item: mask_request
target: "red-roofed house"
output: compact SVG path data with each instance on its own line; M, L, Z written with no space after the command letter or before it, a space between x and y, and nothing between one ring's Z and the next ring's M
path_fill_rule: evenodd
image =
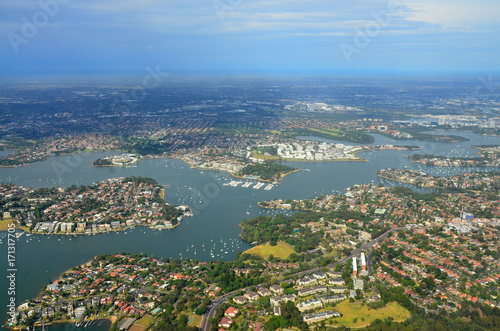
M223 327L228 328L231 326L232 321L231 319L227 317L223 317L219 324L219 327Z
M238 309L237 309L233 307L229 307L225 312L225 316L230 317L234 317L238 313Z

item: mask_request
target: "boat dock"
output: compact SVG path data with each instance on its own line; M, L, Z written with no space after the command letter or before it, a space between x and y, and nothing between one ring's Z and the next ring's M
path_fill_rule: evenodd
M247 188L251 187L254 189L259 189L263 187L267 183L261 182L259 182L254 185L252 185L256 182L249 181L245 182L241 181L231 180L230 182L222 184L225 186L236 187L238 187L242 183L241 187L243 188ZM264 189L265 190L270 190L275 186L272 184L267 184Z
M260 183L262 182L258 183L252 188L257 189L259 189L266 184L264 183Z
M223 184L225 186L237 187L237 186L243 182L239 181L236 181L232 180L231 182Z
M273 184L269 184L263 189L266 190L270 190L275 186Z

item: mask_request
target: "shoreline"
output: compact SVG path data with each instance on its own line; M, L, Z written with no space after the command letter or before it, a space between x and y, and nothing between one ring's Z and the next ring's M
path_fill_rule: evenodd
M141 158L136 162L131 164L123 165L114 164L106 165L95 165L92 163L96 161L94 161L91 163L89 164L93 167L121 167L125 168L130 167L134 167L136 166L143 161L149 159L171 158L177 158L175 157L161 155L157 155L143 156L141 154ZM118 151L121 152L125 152L123 151Z
M323 160L315 160L295 159L282 159L278 161L295 162L302 162L311 163L316 162L320 163L323 162L347 162L351 161L356 162L368 162L368 160L367 159L359 158L357 159L343 159ZM366 151L368 150L362 150L364 151L359 151L361 152Z
M316 213L325 214L329 214L326 212L324 212L311 209L304 209L292 208L274 207L265 207L261 205L261 202L258 202L257 204L260 208L264 209L273 210L288 210L303 211Z
M46 326L58 325L67 324L75 324L75 320L76 319L72 318L68 320L63 320L49 321L43 322L43 325ZM111 316L99 318L90 321L97 321L94 323L98 323L104 321L108 321L112 324L114 323L114 319L118 319L115 315L111 315ZM11 330L24 330L27 328L18 326L15 327L8 325L8 323L4 325L5 328ZM39 327L43 326L41 322L37 322L33 324L33 327Z
M75 319L76 318L72 317L69 319L50 321L43 322L44 326L56 325L61 324L75 324ZM90 266L95 259L95 255L92 259L84 263L75 266L62 272L58 278L62 275L69 272L73 269L78 268L84 268ZM16 330L24 330L27 326L10 326L8 322L9 320L8 317L4 325L5 329ZM113 317L117 318L114 314L110 316L108 316L91 320L92 321L98 321L96 322L108 320L112 323L114 323ZM39 321L32 324L35 328L36 326L40 327L42 326L42 322ZM43 289L42 289L36 297L38 297L43 293Z
M416 187L429 188L433 188L438 189L438 188L434 186L424 185L417 185L417 184L406 181L403 181L399 179L389 178L388 176L384 176L380 175L377 173L377 177L391 181L399 182L402 183L415 186Z
M281 174L280 178L278 179L271 180L250 178L242 176L238 176L234 174L231 174L232 176L236 178L250 180L254 180L262 182L270 183L272 184L276 182L276 180L278 184L280 184L282 179L288 175L298 172L303 171L300 169L296 169L292 171L284 174Z
M225 173L230 175L235 178L242 179L259 181L262 182L273 183L276 181L280 184L282 179L287 175L301 171L301 169L295 169L294 171L284 174L281 175L279 179L275 180L268 180L252 178L242 177L244 176L239 176L226 170L207 168L202 168L198 167L187 161L179 157L169 157L172 158L177 159L182 161L186 163L190 166L191 169L194 169L202 171L216 171Z
M85 150L81 151L77 151L68 153L63 153L55 154L53 153L44 157L42 159L31 162L14 165L0 165L0 168L9 168L22 167L39 162L44 161L51 157L62 156L77 155L75 154L89 153L110 152L122 152L119 150Z
M75 236L73 237L84 235L95 235L111 233L117 232L121 232L134 229L134 228L139 226L149 228L154 231L167 230L171 230L181 225L182 222L180 222L175 225L174 224L171 228L159 229L155 229L147 225L143 224L136 224L135 226L126 228L121 228L104 232L90 233L80 233L82 232L77 233L73 232L74 233L45 233L33 232L29 230L28 230L24 227L17 227L15 228L25 232L32 235L54 236ZM2 230L1 232L8 231L6 230Z
M436 158L441 159L439 155L430 155L436 157L426 159L424 158L417 160L413 160L412 157L414 155L403 155L403 157L407 158L410 162L414 163L418 163L429 167L433 167L462 168L471 168L475 167L482 168L498 168L494 165L474 164L464 164L458 165L448 164L442 164L438 165L431 163L425 163L425 160L433 159ZM485 159L484 157L472 158L449 158L443 157L442 159L443 161L448 159L453 162L454 161L465 162L470 161L474 162L482 160L485 161L492 161L489 159Z
M107 165L94 165L93 162L90 165L93 167L131 167L135 166L145 159L166 158L173 158L181 160L189 164L192 168L202 170L220 171L228 173L234 175L227 171L216 169L211 169L207 168L203 169L197 167L184 160L178 156L151 155L147 156L142 156L141 154L141 159L134 163L126 165L119 165L115 164ZM42 159L31 162L14 165L0 165L0 168L13 168L26 166L38 162L43 161L51 157L58 156L64 156L85 153L113 152L121 152L125 153L127 151L119 150L84 150L68 153L61 153L57 155L55 154L48 155ZM357 156L358 153L369 151L369 149L362 149L351 154L358 158L356 159L343 159L321 160L292 159L286 158L280 158L274 161L280 162L282 161L291 162L334 162L341 161L339 162L353 161L368 162L368 160ZM379 151L386 150L400 150L398 149L378 149ZM414 149L406 149L409 150L417 150L422 148L416 148ZM236 176L234 177L241 178Z

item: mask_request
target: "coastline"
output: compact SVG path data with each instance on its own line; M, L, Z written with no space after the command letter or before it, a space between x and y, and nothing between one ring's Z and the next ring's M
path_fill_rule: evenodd
M261 202L257 203L257 204L261 209L276 210L287 210L304 211L323 214L329 214L326 212L324 212L311 209L296 208L292 208L274 207L266 207L261 205Z
M410 162L414 163L418 163L430 167L440 167L455 168L460 167L467 168L476 167L480 168L495 167L494 165L486 165L482 163L480 164L469 164L467 163L458 165L450 164L449 163L436 165L431 162L427 163L424 161L435 158L440 158L436 155L430 155L434 158L424 158L417 160L412 159L412 156L408 155L403 155L403 157L407 158ZM443 160L448 159L452 161L466 162L469 161L475 162L480 161L491 161L491 159L485 159L484 157L472 158L444 158L443 156ZM478 152L477 154L481 155Z
M144 160L151 159L170 158L177 158L175 157L161 155L143 156L141 154L141 158L136 162L131 164L123 165L114 164L106 165L97 165L93 164L93 161L90 165L93 167L122 167L126 168L129 167L133 167L135 166ZM125 152L123 151L118 151L121 152Z
M44 321L42 325L46 326L64 324L73 324L76 322L73 316L69 319L50 321ZM94 261L95 257L90 260L86 262L66 270L61 273L58 278L62 275L69 272L73 269L78 268L84 268L90 266L93 261ZM106 320L110 320L111 323L115 323L116 318L115 314L110 316L106 316L102 318L97 318L90 321L97 321L95 322ZM12 330L24 330L26 326L10 326L7 319L5 325L4 323L5 328ZM41 327L43 322L38 321L33 324L34 327ZM36 297L38 297L43 293L43 289L41 290ZM115 318L115 320L112 319Z
M119 150L81 150L83 151L78 151L67 153L63 153L55 154L53 153L44 157L44 158L30 162L14 165L0 165L0 168L10 168L21 167L36 163L37 162L43 161L51 157L60 156L77 155L75 154L89 153L110 152L122 152Z
M198 167L191 163L179 157L170 157L173 158L178 159L186 163L190 166L191 169L194 169L202 171L216 171L226 173L230 175L235 178L242 179L259 181L262 182L273 183L277 180L267 180L262 179L248 178L243 176L239 176L226 170L217 169L209 168L202 168ZM284 177L290 174L295 173L301 171L301 169L295 169L294 171L284 174L282 174L280 178L276 181L278 182L278 185Z
M424 185L417 185L417 184L406 181L405 181L398 179L390 178L387 176L385 176L379 175L377 172L377 176L380 178L388 180L402 183L412 185L417 187L432 188L438 188L434 186Z
M16 227L16 229L19 229L27 233L34 235L42 235L46 236L48 235L53 236L51 235L62 236L73 236L90 235L107 234L105 233L122 232L130 229L134 229L136 226L147 227L154 231L165 230L170 230L175 228L181 225L182 222L180 222L175 225L174 224L171 228L159 229L154 229L153 227L143 224L137 224L132 227L120 228L108 231L103 232L91 233L83 233L79 232L65 233L57 232L59 233L45 233L33 232L29 230L25 227ZM2 230L4 231L0 231L1 232L6 231L8 230Z
M280 184L282 179L288 175L294 173L299 172L302 170L300 169L296 169L292 171L281 175L279 179L272 180L258 179L250 178L242 176L238 176L230 173L233 177L241 179L252 180L254 180L262 182L273 183L274 183L276 180L278 184Z
M65 324L74 324L76 319L72 318L71 319L61 320L49 321L43 322L44 327L45 326L49 326ZM89 321L95 321L95 323L98 323L104 321L110 321L111 325L112 324L118 319L115 315L110 315L112 316L106 316L101 318L97 318ZM7 324L3 325L6 329L13 330L25 330L25 327L17 326L11 326ZM42 323L38 321L38 322L34 323L32 327L42 327Z
M312 163L316 162L320 163L325 162L346 162L350 161L355 162L368 162L368 159L358 158L356 159L344 159L324 160L315 160L295 159L282 159L279 161L294 162L301 162ZM365 150L361 151L358 152L360 152L367 151Z

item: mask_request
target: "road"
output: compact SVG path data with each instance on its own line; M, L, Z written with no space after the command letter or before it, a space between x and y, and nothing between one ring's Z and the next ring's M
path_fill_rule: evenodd
M230 292L214 300L211 304L208 313L203 314L202 320L200 324L200 330L209 331L211 326L210 319L213 318L218 308L225 302L233 295L238 292L245 289L241 289L236 291Z
M395 228L390 230L373 240L364 244L352 251L350 255L337 262L332 264L311 269L293 274L287 276L287 278L300 276L313 273L314 272L322 270L325 267L330 268L334 268L338 265L344 264L349 260L361 253L361 251L369 249L382 240L386 238L391 232L396 231L402 228ZM244 291L250 289L251 287L240 289L226 294L214 300L211 305L208 313L204 314L202 320L200 324L200 330L205 331L209 331L211 326L210 319L214 317L216 310L234 294L240 291ZM280 278L279 281L283 280L285 278Z

